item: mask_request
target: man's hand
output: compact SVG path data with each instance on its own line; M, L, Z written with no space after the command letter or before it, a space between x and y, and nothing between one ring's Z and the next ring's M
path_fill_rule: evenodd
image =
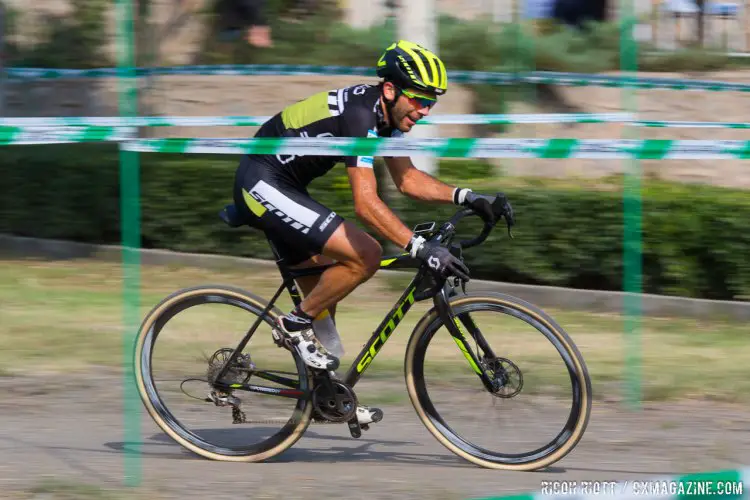
M470 208L482 218L486 223L495 224L501 217L505 217L508 224L509 228L515 224L514 211L504 194L500 193L496 196L488 196L475 193L468 189L457 190L456 198L457 204Z
M442 246L436 241L428 241L419 236L415 236L410 244L410 252L412 256L423 260L434 274L444 278L451 276L457 277L463 281L468 282L470 278L468 269L462 261L456 257L446 248Z

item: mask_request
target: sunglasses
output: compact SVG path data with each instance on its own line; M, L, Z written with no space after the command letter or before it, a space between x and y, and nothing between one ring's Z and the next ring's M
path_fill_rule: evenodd
M400 88L402 94L414 104L419 106L421 108L430 108L434 106L437 102L437 98L429 97L411 92Z

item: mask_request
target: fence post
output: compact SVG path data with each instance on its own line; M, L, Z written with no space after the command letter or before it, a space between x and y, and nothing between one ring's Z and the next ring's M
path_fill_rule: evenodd
M641 314L642 263L641 204L641 182L640 159L632 157L625 160L625 170L623 190L623 211L624 221L623 244L624 333L625 355L624 378L626 385L626 400L634 410L640 406L641 394L641 385L640 374L641 370L640 355L641 351L639 329ZM637 72L637 46L633 33L636 22L633 0L624 0L620 14L621 18L621 72L627 76L635 76ZM636 110L636 90L625 86L622 91L624 112L634 114ZM637 136L635 127L625 124L625 138L630 139Z
M120 148L120 218L122 243L123 299L123 314L124 328L122 337L123 361L123 376L124 474L124 481L127 486L139 486L141 482L141 436L140 431L141 409L140 399L134 384L134 361L133 354L140 313L140 237L139 160L138 153L124 150ZM118 87L120 116L129 117L137 115L137 77L135 65L133 31L133 0L116 0Z

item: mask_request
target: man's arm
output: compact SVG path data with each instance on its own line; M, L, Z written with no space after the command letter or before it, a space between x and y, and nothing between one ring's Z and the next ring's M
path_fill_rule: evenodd
M446 184L432 176L416 168L408 157L389 157L384 159L387 166L397 188L401 193L411 198L423 201L430 201L446 203L454 203L454 192L457 187Z
M373 168L361 168L351 167L347 169L353 194L354 206L357 217L384 237L391 241L400 248L405 248L412 238L413 233L385 204L379 197L377 193L377 182Z
M408 157L390 157L385 159L386 164L395 183L400 192L416 200L448 203L452 203L456 205L469 207L485 221L494 223L501 214L512 218L512 207L508 204L497 207L498 213L494 207L496 200L495 196L485 196L474 193L469 189L449 185L416 168Z

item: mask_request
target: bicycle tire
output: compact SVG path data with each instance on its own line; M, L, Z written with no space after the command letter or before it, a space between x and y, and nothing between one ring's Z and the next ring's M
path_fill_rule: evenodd
M564 439L542 453L531 455L495 453L467 441L452 430L448 423L444 422L430 400L425 387L424 374L424 361L427 348L434 335L444 324L434 308L426 313L415 326L408 343L405 358L405 376L409 397L422 423L440 443L456 455L485 468L505 470L524 471L538 470L558 461L571 452L582 438L589 421L591 410L591 382L583 357L569 336L551 317L535 306L512 296L489 292L475 292L451 298L450 303L454 315L472 312L471 308L483 307L488 311L495 307L514 311L524 318L543 324L546 331L541 332L552 342L551 335L564 351L573 366L578 394L574 394L574 404L564 430L559 433ZM561 355L559 346L554 346Z
M166 297L151 310L144 319L137 334L134 356L136 384L142 401L152 419L171 438L185 448L199 455L212 460L240 462L260 462L276 456L292 446L300 439L311 422L312 404L309 400L298 399L293 416L272 439L241 451L222 448L201 438L182 425L169 410L159 396L152 378L151 367L151 355L158 335L166 322L181 311L197 304L215 302L222 299L257 316L261 314L267 306L267 302L249 292L229 286L209 286L192 287L179 290ZM308 390L312 389L312 376L296 352L286 351L293 357L300 379L300 389ZM264 319L267 323L272 324L282 313L276 308L271 308Z

